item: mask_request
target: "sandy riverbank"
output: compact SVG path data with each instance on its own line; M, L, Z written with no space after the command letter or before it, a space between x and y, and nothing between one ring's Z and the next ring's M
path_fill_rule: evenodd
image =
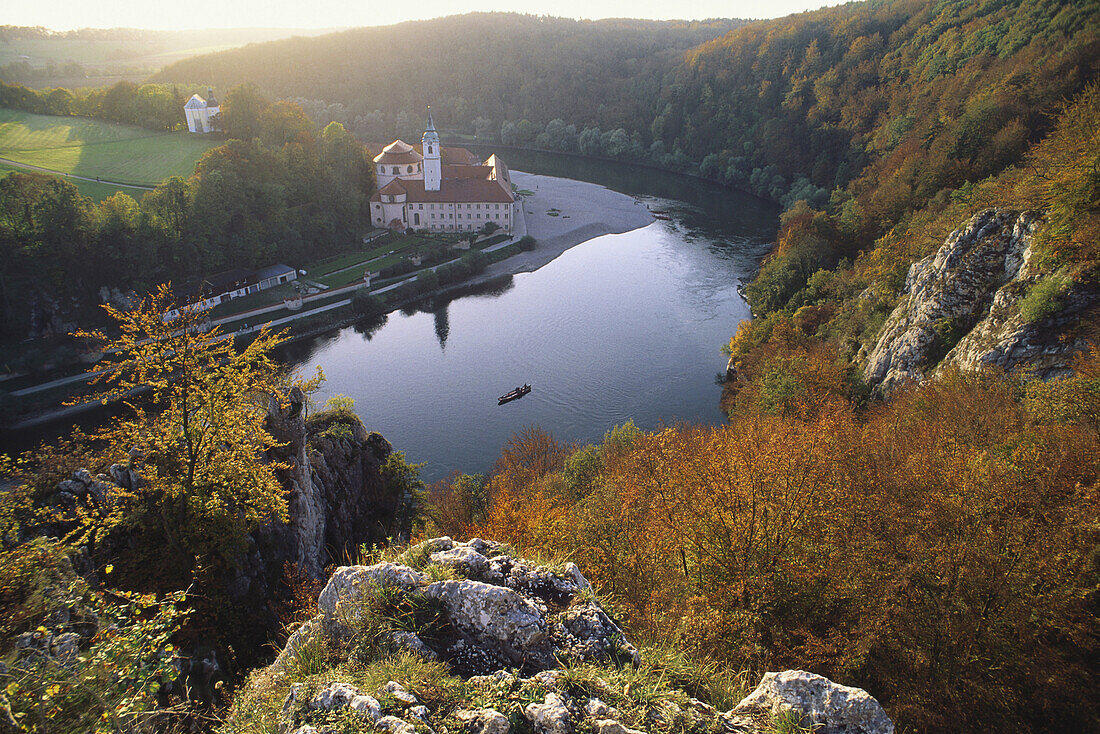
M649 225L655 221L645 205L628 196L595 184L562 178L511 171L511 178L518 190L533 192L521 199L525 214L528 233L537 240L536 250L519 253L490 267L484 275L488 277L534 271L553 260L568 249L598 236L621 233ZM556 216L546 213L552 210L561 212Z

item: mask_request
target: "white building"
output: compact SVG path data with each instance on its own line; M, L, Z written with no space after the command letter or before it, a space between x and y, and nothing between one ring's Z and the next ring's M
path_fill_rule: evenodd
M189 131L193 133L208 133L217 129L217 122L216 118L220 110L219 102L214 98L212 89L208 89L208 99L204 99L197 94L193 94L183 107Z
M419 150L399 139L388 145L374 159L378 190L371 198L371 222L376 226L399 230L454 231L478 231L491 221L504 233L512 233L513 199L508 168L498 157L492 156L482 162L465 148L441 148L429 107L427 126Z

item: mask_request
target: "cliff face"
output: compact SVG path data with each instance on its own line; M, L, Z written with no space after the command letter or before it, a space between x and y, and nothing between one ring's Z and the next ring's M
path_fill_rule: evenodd
M348 414L306 422L303 410L304 396L294 388L287 409L275 404L269 406L269 431L284 445L273 452L273 458L291 465L280 477L288 493L288 524L268 526L256 534L263 571L280 570L284 561L295 563L307 575L318 577L325 566L354 557L360 544L382 543L389 537L401 537L409 532L403 525L408 498L388 486L383 477L382 466L393 449L379 433L368 433L360 421Z
M867 356L864 369L865 382L885 394L909 380L918 381L951 365L970 370L985 367L1033 369L1042 379L1065 373L1070 357L1084 347L1084 341L1069 333L1084 312L1097 302L1096 288L1086 283L1073 283L1060 295L1058 312L1029 322L1019 306L1041 277L1031 258L1034 235L1041 218L1036 212L985 210L950 235L938 251L911 266L900 300Z

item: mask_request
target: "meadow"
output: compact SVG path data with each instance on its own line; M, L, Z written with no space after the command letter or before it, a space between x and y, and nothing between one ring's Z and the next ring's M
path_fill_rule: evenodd
M127 187L121 187L104 183L79 179L68 177L64 177L66 181L72 183L82 195L89 197L96 201L101 201L120 191L125 193L138 200L144 194L144 190ZM34 171L22 167L0 161L0 179L12 172L29 173Z
M152 186L172 175L190 176L199 157L209 148L222 143L218 139L196 136L186 132L156 132L141 128L85 118L38 115L10 109L0 109L0 158L41 167L52 171L123 183ZM131 189L131 195L142 193Z

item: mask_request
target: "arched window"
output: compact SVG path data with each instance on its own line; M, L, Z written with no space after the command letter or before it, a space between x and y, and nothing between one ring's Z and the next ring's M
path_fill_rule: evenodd
M410 164L408 167L407 165L407 173L411 173L413 172L413 168Z
M399 167L397 166L393 166L392 169L392 173L395 174L399 174Z
M429 155L433 154L433 146L429 145L428 148L428 153Z

